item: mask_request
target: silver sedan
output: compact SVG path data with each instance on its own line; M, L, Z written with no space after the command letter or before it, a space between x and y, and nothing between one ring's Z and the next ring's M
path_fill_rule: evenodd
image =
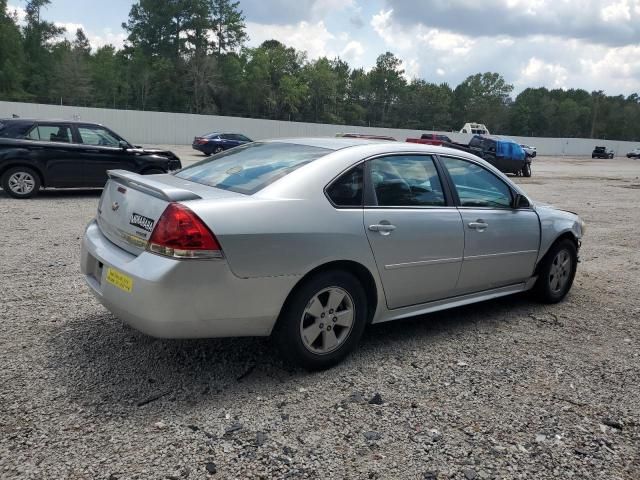
M395 320L530 290L544 303L560 302L572 287L584 225L578 215L533 202L520 187L483 160L461 151L427 145L333 138L257 141L217 155L172 174L143 176L121 170L111 171L94 220L88 225L82 244L81 268L89 285L101 303L132 327L152 336L170 338L273 335L286 358L307 368L327 368L344 358L357 344L367 324Z

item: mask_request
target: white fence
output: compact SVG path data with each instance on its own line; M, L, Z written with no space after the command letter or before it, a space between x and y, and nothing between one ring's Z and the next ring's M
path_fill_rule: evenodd
M214 131L236 132L244 134L254 139L312 136L333 136L339 132L356 132L370 134L388 135L401 140L410 137L416 137L429 130L410 130L280 121L209 115L107 109L10 102L0 102L0 118L7 118L15 114L21 117L34 118L77 119L105 124L132 142L146 144L167 144L182 145L191 144L194 136ZM617 155L623 155L640 144L630 142L572 138L510 137L521 143L536 146L540 155L560 155L574 156L590 155L595 145L605 146L614 150ZM465 142L469 140L470 135L442 131L456 141Z

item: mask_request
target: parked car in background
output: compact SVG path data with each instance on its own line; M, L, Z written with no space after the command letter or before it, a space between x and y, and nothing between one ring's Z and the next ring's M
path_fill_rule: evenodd
M537 156L537 152L536 147L523 144L520 144L525 153L528 157L533 158Z
M431 133L429 134L422 134L420 138L407 138L405 142L412 143L416 143L432 145L441 145L452 142L451 138L445 135L439 134Z
M141 174L156 174L170 172L181 168L181 162L173 152L134 146L104 125L86 122L61 120L40 120L16 118L12 119L0 119L0 181L4 191L15 198L27 198L35 196L41 188L103 187L107 180L107 170L122 169Z
M193 141L192 148L201 152L207 155L216 154L237 146L252 142L252 140L245 135L234 133L223 133L215 132L204 135L195 137Z
M398 141L394 137L382 135L367 134L353 133L338 133L335 137L350 138L355 138L364 139L377 140L394 141Z
M592 158L602 158L613 159L615 155L614 151L603 146L596 146L593 151L592 154Z
M527 156L521 146L511 139L495 136L474 135L468 145L453 142L446 145L447 146L469 152L485 160L503 172L530 177L532 173L531 166L531 157Z
M490 133L488 129L484 124L472 123L466 123L460 131L460 133L470 133L476 135L489 135Z
M626 154L627 158L640 158L640 148L635 148Z
M410 317L529 290L543 303L560 302L571 288L578 262L578 251L585 226L577 214L534 203L521 188L488 163L466 152L437 146L341 138L300 138L250 143L173 173L150 178L123 171L112 171L100 204L122 203L119 209L101 208L86 229L82 243L81 270L98 301L132 327L155 337L183 338L273 335L283 354L294 363L310 369L327 368L339 362L356 347L367 325Z

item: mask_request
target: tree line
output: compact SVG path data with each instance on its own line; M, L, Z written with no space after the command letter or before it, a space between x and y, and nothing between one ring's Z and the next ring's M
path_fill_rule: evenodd
M399 57L390 52L379 55L372 69L354 68L340 58L308 59L305 52L289 47L277 40L269 40L254 48L248 48L245 18L236 0L140 0L132 5L127 21L121 24L128 36L122 49L107 45L94 50L84 32L80 28L72 41L66 40L64 29L43 18L42 13L51 0L29 0L26 5L26 18L20 23L14 13L7 11L7 0L0 0L0 99L4 100L110 108L212 114L351 125L450 131L460 129L465 122L485 123L492 132L510 135L564 137L587 137L640 141L640 99L637 94L609 96L598 90L527 88L513 98L513 88L499 73L489 72L472 75L455 87L422 79L406 80Z

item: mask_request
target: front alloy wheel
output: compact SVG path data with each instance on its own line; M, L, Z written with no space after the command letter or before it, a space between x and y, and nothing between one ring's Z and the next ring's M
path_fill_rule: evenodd
M545 303L556 303L562 300L567 294L571 288L575 276L577 265L577 250L576 243L568 239L563 239L554 244L541 262L538 268L538 278L535 287L535 292L539 300Z

